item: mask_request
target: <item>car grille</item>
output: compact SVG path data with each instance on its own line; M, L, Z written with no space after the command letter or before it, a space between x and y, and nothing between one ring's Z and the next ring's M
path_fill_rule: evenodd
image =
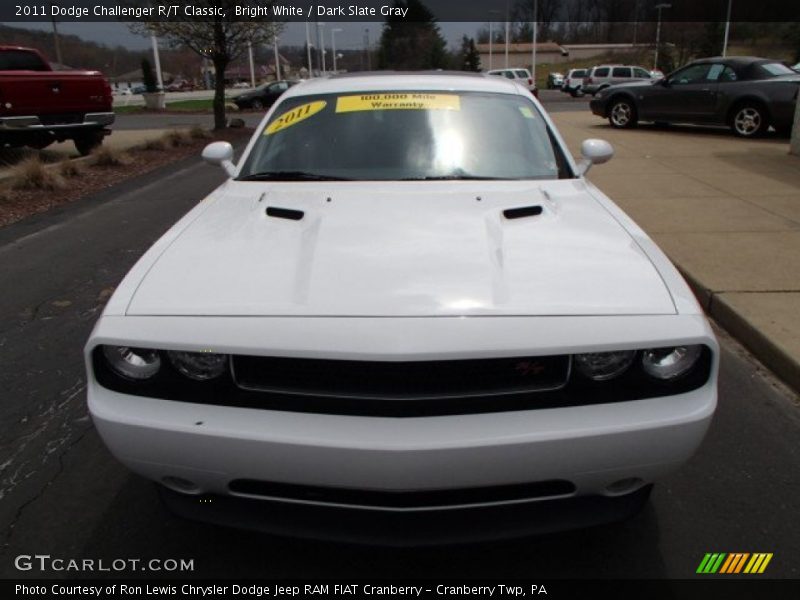
M565 385L569 375L570 358L567 354L558 356L403 362L306 359L278 357L233 356L231 365L235 383L243 390L321 397L410 400L469 397L514 394L558 389Z

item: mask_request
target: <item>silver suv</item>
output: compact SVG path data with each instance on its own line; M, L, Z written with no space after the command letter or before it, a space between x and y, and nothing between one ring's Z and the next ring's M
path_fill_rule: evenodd
M590 69L583 82L582 91L593 95L599 91L612 85L639 80L648 80L652 79L650 71L642 67L626 65L599 65Z

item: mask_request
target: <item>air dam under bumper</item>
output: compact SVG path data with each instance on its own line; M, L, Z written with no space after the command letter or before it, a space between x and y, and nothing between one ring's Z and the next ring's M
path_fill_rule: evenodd
M560 500L588 496L611 498L627 494L674 470L694 453L706 431L716 404L716 386L714 377L704 386L687 394L636 401L564 408L402 419L298 413L215 406L129 396L106 390L92 381L88 393L90 410L99 433L115 456L135 472L160 483L192 482L175 487L195 500L200 495L254 497L231 491L230 482L239 479L371 491L414 491L479 488L555 480L571 482L575 493L557 495ZM376 507L350 499L345 507L361 511L401 514L444 513L454 509L495 507L550 502L554 498L541 496L531 500L491 501L448 506L402 508ZM296 506L340 506L329 502L258 496L261 500ZM621 480L637 480L629 486L608 488Z

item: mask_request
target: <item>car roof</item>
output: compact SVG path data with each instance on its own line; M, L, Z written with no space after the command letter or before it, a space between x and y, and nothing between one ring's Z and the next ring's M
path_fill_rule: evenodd
M743 67L755 63L768 63L781 62L777 60L759 57L745 56L739 56L727 57L717 56L702 58L691 62L694 64L704 64L712 62L716 63L720 63L736 67Z
M402 72L380 71L378 72L360 72L313 79L301 82L287 90L284 97L351 92L409 90L460 91L489 92L511 94L521 94L524 89L512 80L492 76L482 73L448 72L444 71Z

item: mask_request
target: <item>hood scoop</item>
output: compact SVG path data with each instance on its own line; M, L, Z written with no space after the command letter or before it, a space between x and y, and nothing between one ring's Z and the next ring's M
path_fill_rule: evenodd
M520 207L503 210L503 216L507 219L511 220L535 216L541 215L543 211L542 205L533 205L531 206Z
M304 211L271 206L266 208L266 214L271 217L297 221L302 220L305 214Z

